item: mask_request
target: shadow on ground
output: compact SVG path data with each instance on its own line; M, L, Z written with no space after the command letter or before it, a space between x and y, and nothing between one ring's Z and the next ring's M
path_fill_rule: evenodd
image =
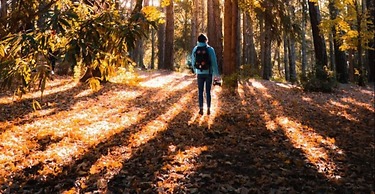
M347 114L357 118L352 120L333 112L338 109L331 106L330 100L340 100L340 104L350 103L344 100L347 94L337 93L335 97L324 94L324 98L314 95L307 94L292 88L279 87L273 82L248 81L241 83L239 92L234 95L224 92L217 92L218 104L213 115L200 117L197 113L195 96L196 92L194 79L182 77L169 87L174 87L187 78L189 83L186 87L154 101L149 100L159 93L161 88L149 88L143 91L142 95L128 102L130 107L135 106L148 110L143 118L87 150L84 154L75 158L70 163L63 166L62 172L52 176L42 177L38 173L42 165L37 165L12 174L11 181L3 185L0 190L10 193L61 193L69 191L73 193L256 193L370 193L374 191L373 184L374 161L373 157L374 135L373 126L369 125L370 119L368 115L374 114L373 110L367 109L359 103L348 104ZM56 111L68 110L69 106L83 100L69 97L82 91L83 85L59 94L66 99ZM83 98L94 99L110 90L127 91L142 89L109 83L99 92ZM11 111L30 103L30 100L4 106L10 115L5 120L16 120ZM92 172L93 166L98 166L98 162L106 160L108 165L101 166L100 171ZM39 141L45 147L49 141L48 137ZM53 101L54 95L45 97L47 101ZM16 125L24 124L31 121L24 120ZM135 137L144 138L139 144ZM25 115L31 111L26 109Z

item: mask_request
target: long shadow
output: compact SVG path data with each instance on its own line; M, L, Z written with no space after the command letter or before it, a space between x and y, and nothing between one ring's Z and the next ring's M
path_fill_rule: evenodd
M294 147L291 141L280 128L272 131L268 129L265 113L273 120L278 116L276 112L272 111L271 101L260 92L251 92L249 86L245 90L246 98L234 97L224 94L220 95L221 108L210 129L197 122L188 125L189 118L194 117L194 108L179 112L172 120L167 123L167 128L158 134L151 140L134 150L130 159L122 161L122 169L107 183L103 192L112 193L304 193L371 193L366 181L356 182L358 187L366 187L354 189L349 180L338 183L332 182L320 173L308 161L302 150ZM94 176L89 176L86 187L77 184L77 180L83 177L87 177L89 169L101 156L106 155L116 146L127 146L132 131L126 129L94 147L90 148L86 154L76 159L72 164L65 166L64 172L54 177L50 177L46 180L31 179L19 173L11 191L22 192L60 192L73 187L82 192L96 192L101 189L99 183L106 172L102 172ZM165 106L151 112L144 118L128 128L141 128L158 117L159 113L165 113L169 108ZM190 158L176 162L172 157L193 147L208 147L202 153L194 155ZM177 96L181 96L189 90L190 87L172 94L170 98L164 99L163 103L172 104L177 102ZM314 122L306 123L298 116L286 111L288 104L280 103L286 115L308 125ZM141 97L130 102L135 105L146 100L148 96L152 95L157 91L151 90ZM184 163L191 164L191 168L186 171L172 167L181 167ZM146 102L141 106L150 107L159 103ZM318 115L334 118L327 113ZM195 99L191 99L188 103L195 105ZM274 98L281 93L271 93ZM319 133L322 128L315 128ZM87 174L80 174L83 170Z
M242 107L240 98L229 100L222 96L222 103L225 110L215 119L215 123L210 130L197 123L187 125L188 118L193 116L192 112L182 112L174 120L169 123L169 128L153 140L144 145L130 160L124 161L123 171L112 179L108 185L108 190L113 193L245 193L259 193L280 192L284 193L295 192L319 192L324 190L314 187L322 184L326 184L327 180L304 162L305 158L300 150L294 148L283 133L279 131L274 132L267 130L264 119L259 115L265 114L261 107L253 108L244 110L239 108L233 112L225 112L232 106ZM190 173L186 174L171 167L183 165L172 160L170 156L193 147L205 147L209 148L189 161L195 164ZM289 162L288 157L296 158ZM249 105L258 106L251 101ZM169 149L174 146L175 152ZM98 189L94 187L87 191ZM246 113L252 116L247 118Z
M75 86L67 90L62 91L46 95L43 96L43 109L54 109L54 111L46 115L43 115L43 117L47 116L51 116L58 113L62 111L68 110L75 104L85 100L94 98L99 96L111 90L111 85L115 85L123 89L127 88L131 88L132 86L110 83L104 83L102 88L98 92L94 92L88 95L80 97L74 97L83 91L89 89L89 87L87 84L77 83ZM1 105L0 110L1 113L0 118L0 122L6 122L4 121L12 122L13 126L22 125L29 123L38 118L39 117L34 117L31 119L24 117L34 111L32 104L34 99L38 101L41 99L38 97L35 98L23 99L19 101L9 104L5 104ZM147 81L164 75L160 74L157 75L143 78L143 81ZM0 128L0 132L4 132L7 128ZM56 101L56 99L60 99L62 101ZM55 104L51 106L47 104Z
M24 170L14 175L13 182L18 184L13 184L12 189L13 191L26 192L32 192L41 189L45 192L60 192L61 190L70 188L75 186L77 178L83 176L82 171L87 175L91 166L102 156L107 155L109 150L114 146L118 146L126 142L130 135L138 130L151 121L156 119L159 115L155 113L161 113L166 112L169 107L165 106L160 107L159 104L169 105L176 102L179 98L177 97L191 91L190 90L188 85L186 88L173 93L170 98L164 99L160 102L151 102L147 99L160 92L159 89L150 89L143 93L141 97L135 99L128 102L129 106L147 107L157 107L156 112L149 111L144 118L128 127L123 129L120 133L115 134L103 142L96 145L96 146L88 148L88 150L85 154L74 159L72 163L65 165L62 173L56 176L53 176L42 179L38 178L37 172L43 165L38 165ZM134 87L135 90L138 87Z
M278 87L272 87L273 82L264 82L272 99L267 102L271 104L273 100L277 100L281 107L284 116L313 129L318 136L323 136L322 141L317 136L316 140L321 142L317 142L321 147L327 151L328 159L335 163L334 173L339 175L338 179L325 178L332 183L332 187L343 192L358 192L365 193L370 192L375 188L371 188L373 176L373 172L374 156L373 149L370 145L374 143L374 133L373 126L370 126L368 121L374 117L369 117L375 113L361 106L351 105L350 107L356 110L350 113L358 117L358 121L351 120L346 117L332 114L330 107L326 105L329 100L340 101L340 103L345 104L345 102L339 100L343 97L348 97L340 93L330 94L320 94L324 97L315 98L310 96L316 96L317 94L304 93L298 90L289 89ZM324 140L328 140L334 143L337 147L327 146ZM321 102L316 99L326 99L326 102ZM305 101L303 98L311 99L312 101ZM283 99L290 99L287 101L280 101Z

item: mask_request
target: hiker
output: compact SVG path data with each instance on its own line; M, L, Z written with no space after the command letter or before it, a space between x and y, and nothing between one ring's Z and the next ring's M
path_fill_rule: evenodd
M193 49L191 58L192 66L194 70L195 74L197 74L198 91L199 113L201 115L203 115L203 93L205 87L207 106L207 115L210 115L211 99L211 87L214 80L219 80L219 75L217 61L215 52L213 48L207 44L209 39L203 34L199 34L197 44Z

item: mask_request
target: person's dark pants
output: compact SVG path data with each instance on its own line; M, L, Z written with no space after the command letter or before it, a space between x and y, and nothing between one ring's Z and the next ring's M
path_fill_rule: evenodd
M211 94L212 78L212 74L199 74L197 75L198 85L198 90L199 108L202 109L203 109L203 96L204 88L205 88L207 104L207 106L208 110L211 106Z

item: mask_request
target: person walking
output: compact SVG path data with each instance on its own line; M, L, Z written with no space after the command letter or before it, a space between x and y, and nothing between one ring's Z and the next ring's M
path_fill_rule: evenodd
M204 99L203 94L205 89L206 94L207 110L207 115L210 115L211 101L211 89L213 80L218 80L219 76L217 60L216 55L214 48L208 45L208 39L206 35L200 34L198 37L197 45L193 48L191 57L192 65L194 71L197 76L198 92L199 114L203 116L203 109Z

